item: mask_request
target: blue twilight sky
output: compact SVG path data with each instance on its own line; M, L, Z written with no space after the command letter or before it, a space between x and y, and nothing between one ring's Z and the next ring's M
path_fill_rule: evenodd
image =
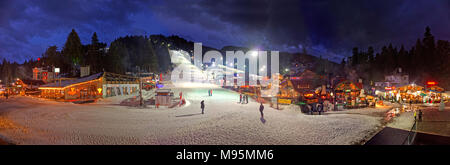
M415 43L417 38L422 37L426 26L430 26L436 39L450 40L450 0L444 0L295 0L178 0L131 0L127 1L123 0L0 0L0 60L4 58L21 63L28 59L40 57L48 46L55 45L61 48L72 28L77 31L83 44L88 44L93 33L97 32L100 41L108 43L121 36L130 35L148 35L152 34L177 35L196 42L201 42L205 45L220 48L229 45L262 48L268 50L276 50L293 52L301 51L304 46L309 53L335 61L340 62L343 57L350 56L351 49L356 46L364 50L371 45L378 51L382 46L391 43L395 46L403 44L408 48Z

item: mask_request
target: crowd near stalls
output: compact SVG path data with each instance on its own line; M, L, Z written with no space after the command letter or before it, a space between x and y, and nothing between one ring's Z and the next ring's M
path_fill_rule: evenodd
M122 75L106 72L103 72L87 76L72 80L58 81L40 86L38 90L41 90L41 97L46 98L59 100L64 101L71 101L94 100L100 98L122 95L129 95L135 93L139 90L139 79L131 76Z
M438 103L447 99L444 88L440 87L436 85L429 85L423 86L419 85L412 83L414 84L410 84L398 87L392 86L383 88L385 90L376 90L376 94L380 99L389 101L393 102L406 103L415 103L413 104L422 103Z
M435 85L426 89L426 91L425 91L427 95L423 98L425 98L425 102L432 103L440 103L443 96L444 91L445 92L443 88Z
M399 93L401 98L400 100L403 102L410 103L419 103L423 101L423 97L425 94L423 93L424 87L419 85L413 84L409 84L398 88Z

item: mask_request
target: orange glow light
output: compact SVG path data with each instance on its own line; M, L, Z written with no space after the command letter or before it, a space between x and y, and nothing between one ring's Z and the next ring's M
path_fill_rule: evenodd
M75 95L76 93L75 88L70 88L70 91L67 93L70 95Z

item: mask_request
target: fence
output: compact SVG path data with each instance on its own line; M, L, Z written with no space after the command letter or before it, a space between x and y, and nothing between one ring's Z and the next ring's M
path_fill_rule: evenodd
M417 132L417 123L416 118L414 122L414 123L410 131L409 132L408 136L406 138L403 143L403 145L412 145L414 142Z

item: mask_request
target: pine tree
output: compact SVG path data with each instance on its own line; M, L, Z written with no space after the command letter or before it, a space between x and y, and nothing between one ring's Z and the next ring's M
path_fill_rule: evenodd
M352 66L355 66L359 64L359 60L358 55L359 57L359 52L357 47L354 47L352 50Z
M100 43L97 36L96 32L94 32L91 38L91 43L92 44L88 45L88 51L87 51L85 59L86 59L86 65L89 65L92 73L97 73L102 71L104 67L102 60L102 58L104 54L103 48L106 47L106 44Z
M77 66L80 66L86 64L83 62L85 62L83 58L83 46L78 35L74 29L72 29L72 30L67 38L65 45L64 44L63 54L66 59L66 62L69 62L66 67L65 69L67 69L66 72L74 71L72 69Z
M369 45L367 54L369 63L372 64L373 63L375 59L374 54L374 50L372 46L370 46Z

